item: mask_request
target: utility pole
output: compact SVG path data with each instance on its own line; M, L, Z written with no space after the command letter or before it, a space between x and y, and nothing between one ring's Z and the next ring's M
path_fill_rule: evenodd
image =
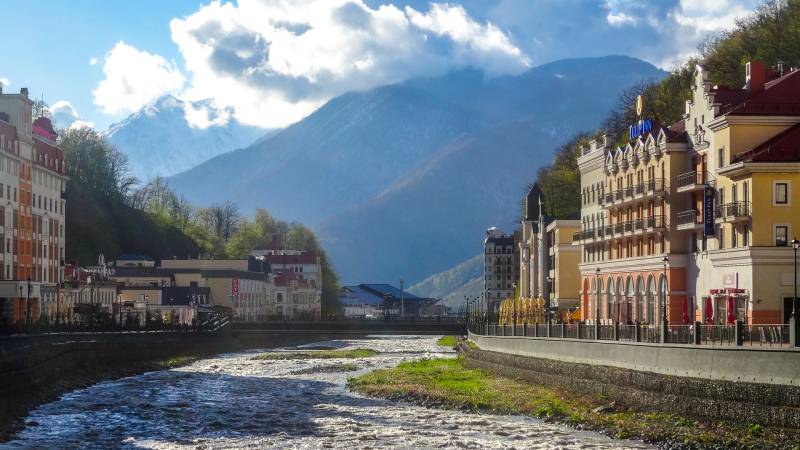
M404 311L404 280L400 278L401 301L401 320L405 320Z

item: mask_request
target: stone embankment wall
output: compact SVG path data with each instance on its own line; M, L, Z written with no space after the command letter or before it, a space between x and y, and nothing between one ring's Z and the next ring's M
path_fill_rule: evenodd
M617 401L625 406L643 410L672 413L692 417L794 428L800 428L800 388L795 380L795 385L770 384L670 375L642 370L570 361L485 350L486 337L473 340L481 347L481 351L462 345L468 367L485 369L502 375L566 389L572 392L590 395L600 395ZM497 349L499 344L495 342L493 349Z
M765 384L800 385L800 351L787 348L750 347L697 345L657 344L610 341L595 341L571 339L484 336L470 334L470 339L477 343L482 349L532 357L553 359L563 361L617 367L663 374L715 380L748 382Z

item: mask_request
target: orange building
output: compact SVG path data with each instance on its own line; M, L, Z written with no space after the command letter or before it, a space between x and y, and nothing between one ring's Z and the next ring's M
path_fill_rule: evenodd
M18 94L4 94L0 88L0 237L2 244L0 255L0 328L29 323L36 323L50 303L59 302L57 286L63 279L64 237L64 220L65 202L63 196L65 184L63 151L56 144L57 135L49 119L43 117L32 120L32 102L29 98L27 89L23 87Z

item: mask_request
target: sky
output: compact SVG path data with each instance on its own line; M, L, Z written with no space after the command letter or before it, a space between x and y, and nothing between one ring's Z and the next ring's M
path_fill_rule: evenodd
M194 127L221 125L232 119L245 124L267 128L283 127L301 119L330 99L350 90L363 90L420 76L434 76L465 67L481 68L489 76L518 74L540 64L563 58L620 54L637 57L668 70L695 53L698 43L710 33L719 33L756 8L759 0L417 0L240 0L236 1L156 0L127 1L123 0L43 0L34 9L27 0L4 0L0 6L4 26L5 36L26 36L4 46L0 75L6 93L28 87L32 95L50 104L58 126L90 125L101 131L166 94L186 100L186 119Z

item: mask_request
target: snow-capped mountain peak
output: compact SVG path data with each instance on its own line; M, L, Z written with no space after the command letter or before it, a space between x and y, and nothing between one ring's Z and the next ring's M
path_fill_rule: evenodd
M209 101L185 101L170 95L166 95L147 105L118 123L113 124L102 134L128 156L132 173L143 182L156 175L167 176L187 170L217 155L247 146L266 134L269 130L240 124L231 116L229 111L217 108ZM198 124L207 126L199 128Z

